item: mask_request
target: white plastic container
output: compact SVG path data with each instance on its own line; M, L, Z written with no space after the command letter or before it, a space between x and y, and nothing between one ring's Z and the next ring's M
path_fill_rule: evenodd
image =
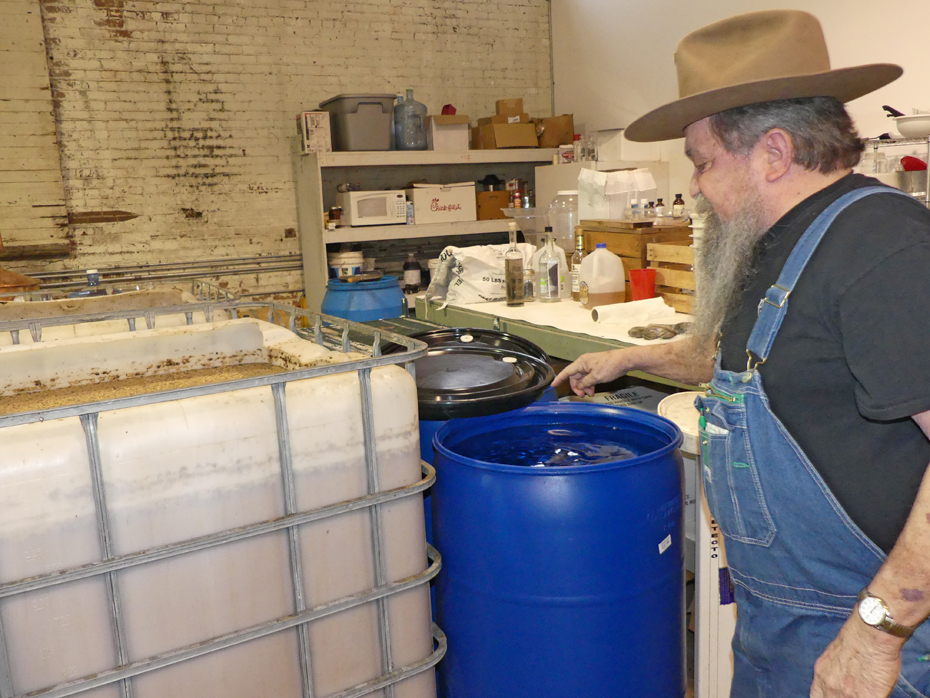
M620 257L607 250L605 243L596 243L596 250L582 260L579 278L581 303L585 308L591 309L599 306L625 302L625 284L623 263Z
M578 215L578 190L563 190L557 192L557 196L553 200L548 209L549 224L553 229L555 236L555 244L570 256L574 253L574 231L579 222Z
M152 551L368 496L361 378L351 371L284 382L283 414L277 410L271 385L232 389L122 408L101 406L95 420L71 415L18 424L15 416L0 419L0 585ZM138 662L227 635L272 624L299 611L294 579L301 579L305 610L376 588L372 508L367 507L301 524L142 562L111 573L76 579L0 599L0 622L15 695L102 673L119 665L107 587L112 583L119 606L127 662ZM192 369L263 361L291 369L327 367L359 356L334 353L275 325L250 318L0 348L0 396L13 395L37 384L59 387L96 382L98 374L114 378L170 373L177 365ZM301 697L301 651L297 627L285 628L130 678L135 698L204 698ZM305 625L314 696L327 696L383 675L376 600L312 620ZM379 491L409 486L420 480L416 386L411 375L398 366L381 366L371 370L371 406ZM426 567L423 509L419 495L380 504L385 582L394 583L423 573ZM432 654L428 587L421 584L385 597L394 668L419 662ZM434 698L435 683L431 669L394 685L398 698ZM109 684L86 695L118 697L118 684ZM292 470L282 460L282 428L288 442ZM292 472L294 508L287 510L288 472ZM104 511L110 538L104 538L98 519ZM102 484L95 496L94 471Z
M364 265L364 255L362 251L351 251L349 252L328 253L329 279L335 279L342 278L362 273Z

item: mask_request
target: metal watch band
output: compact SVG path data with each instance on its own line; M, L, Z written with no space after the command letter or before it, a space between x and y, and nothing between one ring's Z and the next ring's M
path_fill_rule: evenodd
M880 623L870 626L899 638L907 639L911 637L916 629L916 627L905 626L894 621L891 616L883 599L873 594L864 588L859 594L857 598L857 604L870 597L880 601L885 610L885 617Z

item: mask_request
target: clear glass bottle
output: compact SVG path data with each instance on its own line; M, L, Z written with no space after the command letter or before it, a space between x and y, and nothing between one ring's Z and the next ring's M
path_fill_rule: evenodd
M545 248L539 259L538 272L539 300L543 302L560 302L560 272L559 257L556 251L552 232L547 229Z
M631 205L630 210L630 220L635 221L641 220L642 214L638 203L634 201Z
M506 305L510 307L524 306L524 294L525 296L523 265L523 256L517 245L517 225L515 221L508 222L510 247L505 254L505 289Z
M427 107L413 99L413 89L407 89L405 98L394 107L394 146L396 150L426 150L428 146L427 142L426 123Z
M574 162L581 162L584 158L584 150L581 134L574 134L573 141L573 154Z
M643 213L643 217L647 219L654 219L656 216L655 203L652 201L648 201L644 209Z
M408 257L403 266L403 275L404 287L403 289L405 293L414 293L418 291L422 280L422 269L415 257L415 253L408 253Z
M586 149L585 147L586 155L586 160L593 161L597 161L596 144L596 140L594 135L590 135L587 140Z
M571 259L571 298L575 301L580 301L580 275L581 263L586 255L584 250L583 233L580 227L576 229L575 240L576 249Z
M685 203L681 193L675 195L672 206L672 215L677 218L682 216L684 211Z

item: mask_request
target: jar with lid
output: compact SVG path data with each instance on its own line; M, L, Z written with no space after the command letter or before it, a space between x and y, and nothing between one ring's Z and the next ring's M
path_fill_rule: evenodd
M394 108L394 146L396 150L426 150L428 146L427 142L426 123L427 107L413 99L413 89L407 89L406 98L401 100Z
M574 253L574 231L579 222L578 215L578 190L563 190L557 192L557 196L553 200L548 209L549 224L552 228L555 238L555 244L570 256Z

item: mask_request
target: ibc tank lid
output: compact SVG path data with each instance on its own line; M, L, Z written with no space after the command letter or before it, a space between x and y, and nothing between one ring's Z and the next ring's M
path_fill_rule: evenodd
M661 400L657 407L658 414L677 424L683 435L682 450L691 454L698 454L698 422L700 414L694 404L695 397L704 393L697 391L689 391L672 394Z

